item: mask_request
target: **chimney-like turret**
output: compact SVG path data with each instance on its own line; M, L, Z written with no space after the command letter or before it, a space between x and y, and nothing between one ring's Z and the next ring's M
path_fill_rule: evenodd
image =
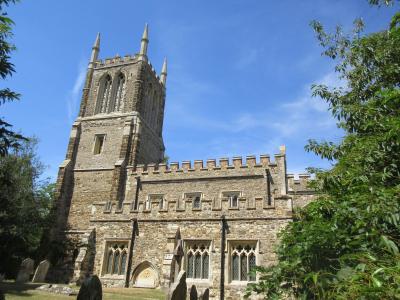
M148 24L146 23L143 34L141 41L141 45L139 55L143 58L147 59L147 50L149 41L148 38Z
M98 33L96 37L95 43L94 44L92 48L91 58L90 59L90 63L95 63L97 61L99 52L100 50L100 33Z
M167 58L165 58L163 63L160 79L161 83L165 86L164 87L166 86L167 72Z

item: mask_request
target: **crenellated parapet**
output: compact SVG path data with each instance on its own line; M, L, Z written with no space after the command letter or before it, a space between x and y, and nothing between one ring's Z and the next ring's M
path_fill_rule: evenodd
M272 169L277 167L278 161L285 156L281 154L276 154L274 162L271 160L269 155L260 155L258 158L253 155L244 157L238 156L232 158L208 159L206 161L200 160L176 162L172 162L168 164L163 163L157 164L138 164L132 171L132 175L145 175L179 173L189 173L193 172L197 173L208 172L216 170L234 170L257 169Z
M102 59L98 59L98 60L94 62L94 68L98 69L103 68L115 67L122 66L128 64L135 63L139 61L140 55L138 54L134 54L136 55L129 55L121 56L117 55L114 57ZM148 68L152 75L153 76L161 83L160 78L151 62L147 60L146 63L148 66Z
M300 174L298 175L298 179L296 179L294 174L287 174L288 189L289 193L314 191L309 187L309 183L313 180L310 174Z

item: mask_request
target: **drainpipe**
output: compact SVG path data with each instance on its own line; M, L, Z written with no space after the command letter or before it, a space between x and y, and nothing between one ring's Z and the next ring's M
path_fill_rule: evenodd
M267 201L269 207L272 203L271 194L271 175L269 170L267 169L265 169L266 182L267 186Z
M222 215L221 218L221 250L220 273L220 300L224 300L224 290L225 272L225 250L226 230L226 224L225 215Z
M140 176L137 176L136 179L136 190L134 202L134 207L133 205L134 210L138 210L138 206L139 192L141 188L141 183Z
M128 288L129 286L129 277L130 277L132 261L133 251L135 241L135 237L138 236L139 233L138 228L138 222L136 218L134 219L132 219L132 230L130 246L128 257L128 264L125 281L125 288Z

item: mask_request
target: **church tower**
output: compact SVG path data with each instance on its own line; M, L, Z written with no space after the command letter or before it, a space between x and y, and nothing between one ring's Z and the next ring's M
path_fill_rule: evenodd
M114 203L118 207L124 200L127 172L138 164L161 163L164 157L164 145L162 135L165 101L167 70L166 59L159 77L149 62L147 55L149 29L146 24L142 37L139 51L136 55L117 56L103 60L98 59L100 48L100 34L98 34L93 46L83 90L79 114L72 127L66 158L60 167L57 183L58 202L57 204L59 229L70 228L76 230L87 228L89 224L89 220L80 216L88 214L92 203L102 201Z

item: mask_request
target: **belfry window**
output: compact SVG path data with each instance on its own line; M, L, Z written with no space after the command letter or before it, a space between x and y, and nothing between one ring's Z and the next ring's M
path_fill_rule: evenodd
M98 134L100 135L95 135L94 147L93 154L96 155L100 154L102 153L105 139L105 135L103 134Z
M186 246L185 258L186 256L186 266L187 278L198 279L208 279L209 275L210 255L209 256L210 248L210 242L206 241L192 241L184 243L188 244Z
M242 243L232 243L230 249L230 265L231 281L255 281L256 279L255 274L249 273L256 265L256 242L244 242Z
M110 75L106 75L100 83L99 91L95 112L96 114L101 113L106 113L109 105L111 93L112 80Z
M106 250L105 265L103 269L103 274L108 275L124 275L126 271L127 255L128 250L127 249L127 242L113 242L107 244Z
M111 112L114 111L121 111L123 103L125 91L125 78L123 74L121 72L118 77L117 82L115 93L114 101L112 106L110 110Z

